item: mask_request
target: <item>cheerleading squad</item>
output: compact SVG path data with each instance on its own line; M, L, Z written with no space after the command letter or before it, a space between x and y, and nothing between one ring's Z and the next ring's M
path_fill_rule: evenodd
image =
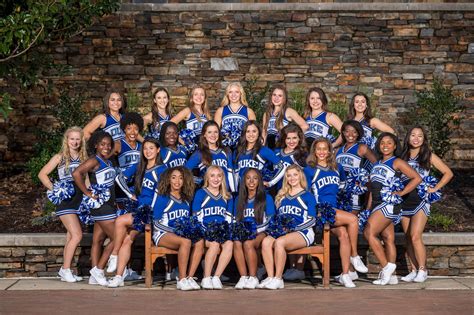
M112 287L123 286L125 280L139 278L138 274L127 267L134 240L147 224L152 224L154 244L177 250L177 257L168 257L167 276L177 266L177 288L181 290L222 289L221 277L233 256L240 276L235 289L283 289L285 280L304 279L304 256L289 255L289 268L285 271L287 252L309 246L314 242L316 230L327 224L338 239L342 272L336 279L347 288L354 288L359 273L369 272L357 251L358 235L361 230L382 267L375 285L397 284L396 269L395 225L401 222L407 241L407 251L411 264L411 272L400 280L422 282L427 279L426 254L422 234L430 212L430 204L440 199L440 189L454 177L448 166L430 150L426 132L420 127L414 127L407 134L402 147L390 126L371 115L369 98L358 92L350 102L348 119L343 123L337 115L327 111L328 100L322 88L312 88L307 92L304 118L288 106L286 88L279 85L270 90L262 129L255 119L255 114L248 106L244 90L239 83L229 83L213 121L208 107L206 90L198 86L191 90L188 106L173 116L168 91L161 87L154 92L151 112L142 117L137 113L127 113L125 100L119 92L111 92L105 96L103 111L82 129L75 127L66 130L61 149L40 171L39 178L48 190L48 197L57 207L57 214L67 230L67 239L64 249L64 262L59 272L62 281L71 282L82 281L70 268L75 250L82 238L81 222L94 225L89 283ZM203 259L203 277L199 285L194 276ZM429 175L433 167L443 175L439 181ZM48 176L56 169L59 180L53 183ZM330 135L333 127L341 134L336 140ZM108 272L117 274L107 281L105 267ZM376 139L374 130L381 132ZM106 237L111 241L104 247ZM180 122L186 127L179 130ZM259 281L266 272L267 278ZM148 132L142 136L145 126Z

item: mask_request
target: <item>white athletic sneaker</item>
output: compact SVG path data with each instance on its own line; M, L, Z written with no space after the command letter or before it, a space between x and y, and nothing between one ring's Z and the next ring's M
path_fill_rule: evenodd
M419 283L425 282L427 280L428 276L428 272L425 270L421 270L423 269L419 270L416 276L413 281Z
M389 280L388 285L397 285L398 283L398 279L396 275L392 275ZM381 285L381 279L378 279L372 282L374 283L372 284Z
M260 282L261 283L257 285L257 288L262 289L264 289L266 285L267 284L273 280L273 277L267 277L267 278Z
M206 289L210 290L214 289L213 286L212 277L206 277L202 279L201 283L201 287L204 289Z
M134 281L143 279L143 277L137 273L137 272L130 268L125 268L124 275L124 281Z
M244 286L244 289L255 289L259 284L258 278L250 276L247 280Z
M262 280L264 275L266 274L266 270L264 266L262 266L258 268L257 271L257 278L260 280Z
M379 285L384 285L388 284L394 271L396 270L396 264L392 263L387 263L387 264L382 270L379 274L379 278L372 283ZM376 281L379 280L381 281Z
M356 281L355 280L359 279L359 277L356 271L351 271L349 270L348 274L352 281ZM342 274L341 275L335 276L335 281L337 281L342 284L340 280L340 278Z
M98 284L102 286L107 286L108 284L108 282L104 274L104 271L100 269L98 269L95 265L90 271L90 278L94 278L94 279L96 283L91 283L91 279L89 279L89 284ZM93 279L92 282L94 282Z
M193 290L193 288L190 284L187 278L183 278L177 282L177 288L178 290L187 291Z
M356 287L351 278L349 274L341 274L339 278L340 279L339 282L347 288L352 288Z
M283 279L274 277L276 278L274 278L263 287L266 289L272 290L283 289L284 287L284 283Z
M194 290L200 290L201 288L201 286L197 283L193 277L189 277L187 278L188 282L193 289Z
M235 289L240 289L238 290L244 289L244 288L249 277L245 276L241 276L239 280L235 286Z
M405 282L414 282L412 281L416 278L417 274L417 270L412 270L409 274L403 277L401 277L401 280Z
M363 273L367 273L368 271L368 269L363 262L360 256L353 256L355 257L350 257L350 261L356 271Z
M288 274L286 278L284 276L283 279L286 280L291 281L302 280L306 278L305 273L303 270L293 269L293 271L289 274Z
M118 275L117 275L110 279L107 286L110 288L123 287L124 285L124 278L122 276Z
M73 276L76 280L76 282L78 282L83 281L83 277L73 274Z
M108 260L106 272L108 273L112 273L116 271L117 267L117 263L118 257L117 255L110 255Z
M220 277L214 276L211 278L213 289L215 290L219 290L223 289L222 283L221 282Z
M78 281L76 279L69 268L67 269L63 269L61 266L61 268L58 273L58 274L61 278L61 281L63 281L71 283Z

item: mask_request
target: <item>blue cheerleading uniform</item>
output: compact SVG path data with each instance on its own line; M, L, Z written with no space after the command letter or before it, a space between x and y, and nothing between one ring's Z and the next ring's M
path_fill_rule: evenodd
M295 232L299 233L304 239L306 243L306 246L310 246L314 241L314 232L312 228L316 222L316 201L313 195L309 192L305 190L293 196L288 195L283 198L276 210L276 214L289 214L295 221L296 225Z
M150 133L154 133L158 136L157 139L159 139L159 136L161 129L165 122L170 121L171 118L169 114L164 117L160 115L162 114L158 114L158 120L149 124L148 125L148 130Z
M120 126L120 120L117 121L113 116L109 114L105 114L106 118L106 123L103 129L102 130L108 133L112 136L113 141L116 141L124 138L124 134ZM120 113L120 118L121 120L122 116Z
M337 208L337 196L339 188L343 186L346 178L344 170L340 164L337 164L338 169L334 170L326 167L319 166L319 165L315 168L310 166L304 167L304 172L309 186L318 204L324 202L330 204L333 208Z
M183 200L179 200L171 196L166 196L162 195L157 198L153 208L153 222L154 220L153 228L153 239L156 245L158 245L161 238L167 233L174 233L175 221L183 217L190 217L190 207L189 203Z
M345 172L346 177L352 169L360 168L364 159L358 155L359 143L355 143L347 149L345 145L338 150L336 156L336 162L342 166ZM361 196L356 195L352 195L352 209L355 211L361 211Z
M288 153L288 154L284 152L284 149L277 149L275 155L279 158L280 158L282 167L282 171L278 172L274 178L270 181L269 185L272 186L276 181L277 187L279 190L282 186L283 179L284 175L284 173L289 166L295 164L301 167L302 168L304 168L305 164L306 164L304 160L299 161L295 158L294 154L295 152Z
M249 222L254 222L257 226L257 233L261 233L265 231L268 226L270 219L275 213L275 207L273 198L268 194L266 194L265 208L265 212L263 214L262 222L259 224L256 220L255 214L254 203L255 199L248 199L244 211L242 221ZM238 204L237 200L234 200L234 216L236 219L238 215L237 204Z
M305 132L305 136L306 138L310 138L313 140L319 137L325 137L325 138L329 135L331 131L331 127L327 122L327 112L323 111L315 117L312 117L311 113L310 115L306 117L306 121L309 127L307 131Z
M106 202L99 208L90 210L91 217L94 221L98 221L113 220L117 217L116 213L115 198L115 194L114 181L116 176L116 172L112 164L109 160L104 160L96 155L95 157L99 164L99 168L93 172L89 172L89 178L91 185L95 184L99 184L104 185L110 190L110 199Z
M121 150L118 154L118 161L121 171L126 171L124 170L130 167L134 164L138 164L140 160L140 157L141 143L137 142L136 143L134 148L132 148L130 144L123 139L120 139L121 146Z
M265 141L266 144L269 148L274 149L276 144L276 142L279 137L279 133L280 131L277 125L277 120L278 116L277 116L272 113L269 118L267 129L267 135ZM286 118L286 113L284 113L281 129L282 128L286 126L291 122Z
M379 160L373 167L370 174L370 190L372 197L372 213L380 210L386 218L391 220L395 224L399 223L400 217L400 209L383 201L380 192L386 180L393 177L397 176L397 172L393 169L393 164L397 157L393 156L385 161Z
M179 166L183 166L186 162L187 161L186 157L187 157L186 151L184 147L180 145L178 145L176 150L171 149L173 148L167 147L162 147L160 151L160 157L162 161L163 164L170 168Z
M66 180L72 183L75 191L73 196L69 200L64 200L57 206L56 211L56 216L60 216L70 214L79 214L79 210L78 210L82 200L82 193L74 182L72 175L75 169L79 166L81 162L79 158L72 158L71 156L68 167L66 169L66 162L62 159L57 168L58 175L59 181Z
M416 214L420 211L423 211L426 216L430 216L430 209L431 205L427 202L421 199L418 194L418 189L415 189L403 197L403 201L401 205L402 209L401 215L410 217ZM407 162L420 176L422 179L429 175L430 170L425 169L420 166L418 160L418 155L414 158L410 158ZM402 174L401 179L404 185L407 185L410 180L406 175Z
M214 221L221 222L226 221L230 224L233 220L233 202L232 198L225 200L221 194L216 196L209 192L206 188L202 188L197 191L194 198L192 206L192 213L197 217L199 221L205 229L207 224Z
M235 183L231 154L222 149L217 150L210 150L211 154L211 164L221 167L223 169L226 182L228 188L232 193L237 191ZM202 161L202 154L199 150L194 152L185 165L188 169L199 169L200 177L202 179L207 169L207 167Z
M191 110L190 118L185 121L186 125L186 128L194 132L195 133L197 138L199 137L202 131L203 126L208 120L207 116L204 113L199 116L199 119Z

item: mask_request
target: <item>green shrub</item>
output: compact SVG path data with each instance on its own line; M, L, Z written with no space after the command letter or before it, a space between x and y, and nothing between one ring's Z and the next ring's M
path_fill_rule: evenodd
M42 198L40 202L41 202L41 206L42 214L41 216L35 217L31 220L31 224L34 226L44 225L57 219L55 212L56 210L56 206L46 198Z
M299 115L303 117L306 99L306 93L305 89L300 87L295 88L288 91L289 101L289 106L293 108Z
M447 215L441 213L436 207L432 207L430 216L427 223L436 227L439 227L446 231L454 224L455 224L455 220L451 217Z
M262 89L258 89L257 86L258 76L252 76L252 77L244 81L244 88L249 106L255 113L257 122L262 123L263 115L265 111L265 99L268 92L269 92L270 86L267 82L266 86Z

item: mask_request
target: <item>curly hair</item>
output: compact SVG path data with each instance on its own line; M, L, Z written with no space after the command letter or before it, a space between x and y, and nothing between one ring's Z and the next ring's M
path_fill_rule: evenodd
M169 168L161 175L158 188L158 194L163 195L170 196L171 192L171 177L173 172L177 171L182 175L183 179L183 184L180 191L181 198L189 203L191 203L193 199L195 186L193 178L191 171L186 168L182 166L177 167Z
M316 155L316 148L317 144L322 142L327 144L329 154L326 160L329 168L337 171L337 165L331 142L326 138L324 137L320 137L316 139L315 139L311 147L310 152L306 161L308 165L314 168L318 166L318 159Z
M139 113L133 112L128 112L130 113L125 113L122 117L120 121L120 126L123 131L125 131L126 127L129 125L135 125L139 128L139 132L142 132L144 127L144 122L142 117Z
M279 207L283 198L288 196L290 191L291 187L286 179L287 173L291 170L297 170L300 176L300 180L299 183L301 187L305 190L307 190L308 184L307 186L307 181L304 173L301 167L295 164L293 164L288 167L285 172L282 188L279 190L275 198L275 203L276 207Z
M105 138L109 138L111 142L111 151L113 151L114 147L114 142L112 136L108 133L102 130L96 130L91 136L87 144L88 146L88 154L91 155L95 155L96 153L96 145L100 142Z
M347 120L342 124L341 131L342 142L344 145L347 141L347 140L344 134L345 129L350 126L354 128L356 131L358 135L357 136L356 142L359 142L362 138L364 134L364 131L362 126L359 121L353 120Z

